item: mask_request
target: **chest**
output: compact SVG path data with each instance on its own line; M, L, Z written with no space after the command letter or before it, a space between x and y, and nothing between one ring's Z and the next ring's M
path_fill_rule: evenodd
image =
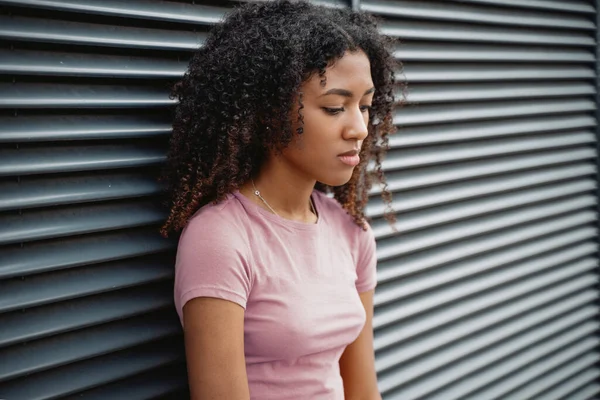
M253 287L248 300L245 316L245 342L246 358L248 362L262 362L278 360L295 360L307 355L338 349L342 350L358 336L365 322L365 312L355 286L356 268L350 245L341 238L316 236L311 240L292 242L278 238L270 238L255 255L255 273Z

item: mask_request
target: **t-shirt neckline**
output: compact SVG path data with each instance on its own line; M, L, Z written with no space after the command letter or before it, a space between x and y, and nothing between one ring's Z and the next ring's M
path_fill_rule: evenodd
M299 221L291 220L281 217L259 206L237 190L232 193L245 207L249 211L255 214L259 214L260 216L284 226L291 228L306 230L316 230L321 224L323 217L322 211L318 200L318 196L315 195L315 190L311 193L311 197L315 210L317 213L317 221L314 223L307 223Z

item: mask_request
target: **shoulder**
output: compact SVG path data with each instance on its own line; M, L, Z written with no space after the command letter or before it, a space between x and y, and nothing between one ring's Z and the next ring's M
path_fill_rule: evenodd
M184 228L179 239L180 246L190 242L194 243L205 242L209 242L233 245L238 245L246 244L248 239L246 231L247 223L247 216L244 209L234 195L228 195L226 199L216 204L210 203L203 206L192 216Z

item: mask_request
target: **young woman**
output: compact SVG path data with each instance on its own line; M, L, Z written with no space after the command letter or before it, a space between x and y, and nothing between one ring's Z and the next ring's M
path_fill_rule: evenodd
M195 54L182 81L175 86L174 95L179 99L165 176L171 197L170 213L162 231L164 235L181 231L176 261L175 302L184 330L189 382L192 399L261 400L380 399L374 365L372 322L376 267L375 239L363 213L372 178L383 183L381 160L387 144L387 135L394 130L392 119L394 72L397 66L391 54L391 43L379 34L373 17L343 9L323 8L303 2L279 1L245 5L233 12L211 31L203 47Z

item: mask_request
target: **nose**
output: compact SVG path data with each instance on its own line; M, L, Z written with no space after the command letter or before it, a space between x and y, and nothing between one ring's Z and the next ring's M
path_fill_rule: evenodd
M358 107L352 112L348 113L349 118L347 124L346 128L344 131L344 139L349 140L355 140L362 141L366 138L368 134L368 130L367 126L368 122L368 114L362 112Z

